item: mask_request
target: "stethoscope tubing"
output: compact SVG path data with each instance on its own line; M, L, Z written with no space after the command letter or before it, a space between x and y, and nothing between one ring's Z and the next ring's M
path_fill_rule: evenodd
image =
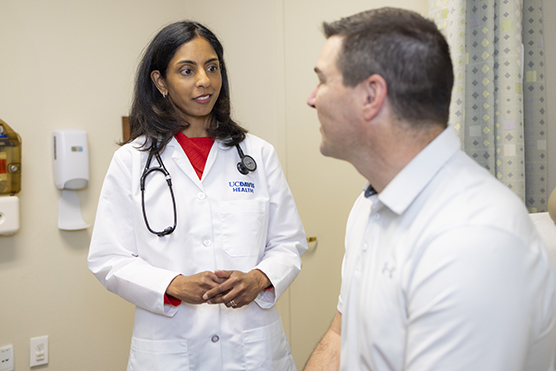
M157 148L153 148L150 152L140 179L141 199L143 217L148 231L160 237L162 237L173 233L177 225L177 210L175 198L173 190L172 181L170 174L164 165ZM174 216L173 225L168 227L161 231L156 231L152 229L148 221L145 204L145 185L147 176L156 171L160 171L164 174L171 196ZM236 148L240 157L240 162L237 163L237 169L241 174L246 175L256 170L257 166L256 161L250 156L244 154L239 144L236 144ZM160 166L157 167L149 168L153 157L154 156Z
M141 198L143 217L148 231L160 237L162 237L171 234L175 229L177 225L177 208L172 184L172 180L170 175L163 163L158 152L154 153L156 159L159 164L159 167L150 168L150 164L152 160L153 152L150 152L147 160L146 165L140 180ZM172 198L173 214L174 216L173 225L166 228L162 231L155 231L149 226L145 205L145 182L148 175L159 170L164 174Z

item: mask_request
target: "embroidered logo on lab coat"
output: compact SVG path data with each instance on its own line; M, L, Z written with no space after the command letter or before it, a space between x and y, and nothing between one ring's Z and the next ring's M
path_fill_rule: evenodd
M233 181L229 181L228 184L233 193L254 193L255 189L255 185L253 182Z

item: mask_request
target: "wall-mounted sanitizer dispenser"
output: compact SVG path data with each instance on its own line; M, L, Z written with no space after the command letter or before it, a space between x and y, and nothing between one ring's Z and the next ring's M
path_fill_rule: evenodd
M80 130L58 130L53 133L53 148L54 180L58 189L77 190L87 187L89 179L89 166L87 136L86 131Z
M61 197L59 203L58 228L62 230L78 230L87 228L90 226L82 220L80 201L76 191L87 187L89 180L89 161L87 137L86 131L68 129L54 131L53 136L53 164L54 180L56 187L62 191Z

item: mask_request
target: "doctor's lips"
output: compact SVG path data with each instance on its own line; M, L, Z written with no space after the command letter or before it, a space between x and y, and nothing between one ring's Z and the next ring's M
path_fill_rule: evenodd
M198 103L204 104L210 102L212 95L213 94L206 94L199 96L195 98L192 99Z

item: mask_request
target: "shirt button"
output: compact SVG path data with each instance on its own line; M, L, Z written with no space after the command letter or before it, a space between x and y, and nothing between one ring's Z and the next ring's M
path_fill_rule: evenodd
M374 217L375 220L379 220L381 218L380 214L375 214Z
M208 239L203 241L203 245L206 247L208 247L212 245L212 241Z
M368 245L369 244L365 243L364 242L362 250L365 251L368 249Z
M199 198L197 199L204 200L206 198L206 194L201 192L202 193L198 193L197 197Z
M211 341L214 343L218 342L219 341L219 337L218 335L214 335L211 337Z

